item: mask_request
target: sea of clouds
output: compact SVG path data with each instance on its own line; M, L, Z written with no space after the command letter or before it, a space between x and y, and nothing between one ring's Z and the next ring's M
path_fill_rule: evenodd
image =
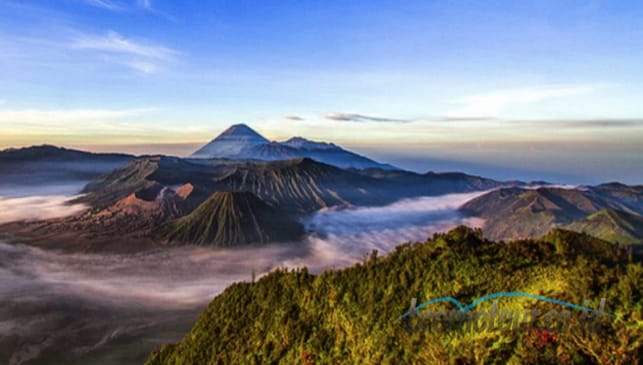
M120 254L68 253L13 243L0 242L0 313L0 349L14 352L11 363L18 364L38 355L45 348L62 346L75 336L89 337L87 332L96 334L93 344L74 345L70 350L81 353L94 351L120 336L137 336L151 347L142 352L155 348L160 342L176 341L183 331L171 332L167 338L160 337L158 327L169 321L178 321L187 327L209 301L233 282L251 280L253 273L260 276L277 267L308 267L312 273L352 265L373 249L385 254L402 242L425 240L435 232L447 230L461 224L480 226L481 220L462 216L456 208L483 192L401 200L383 207L359 207L323 210L302 219L310 233L302 242L227 249L213 249L205 247L181 247L152 250L134 254ZM0 223L14 220L51 218L77 213L86 207L65 203L74 195L48 195L46 189L34 196L0 197ZM3 348L11 345L17 335L23 345L19 348ZM50 342L44 342L37 337L47 330ZM131 363L140 359L131 357Z

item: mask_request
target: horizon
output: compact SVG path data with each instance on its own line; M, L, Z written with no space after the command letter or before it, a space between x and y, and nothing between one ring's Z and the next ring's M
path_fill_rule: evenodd
M376 158L377 162L388 163L405 170L420 173L436 172L440 173L461 172L476 176L480 176L500 180L544 181L548 183L570 185L596 185L616 182L637 185L638 181L630 182L616 179L596 180L584 180L568 175L552 173L545 174L541 171L533 171L525 169L512 168L507 166L496 166L483 163L478 163L463 161L431 159L432 168L426 169L421 168L426 164L428 159L425 158L418 162L407 156L399 156L388 160L381 160ZM16 146L8 147L8 149L50 146L96 153L124 153L136 156L153 155L163 155L187 158L199 149L232 127L242 125L264 137L266 137L244 122L228 126L213 138L203 143L151 144L123 145L58 145L46 143L35 145ZM377 155L377 150L361 149L352 149L348 151L357 152L370 159L373 154ZM284 142L291 138L302 138L311 140L305 136L296 135L283 138L279 140L267 138L270 142ZM333 142L331 141L316 141L312 142ZM2 148L0 152L6 149Z
M181 156L208 142L231 124L244 122L272 141L297 136L334 143L374 159L415 171L460 171L502 179L542 179L565 183L594 183L606 181L643 182L643 106L638 102L643 95L642 76L637 71L643 59L639 46L643 5L612 2L561 4L554 1L486 4L428 4L418 1L399 4L386 1L346 4L342 2L258 4L251 2L217 2L205 4L180 4L158 0L69 0L53 3L38 1L27 4L15 1L0 1L0 49L4 55L0 61L0 148L48 144L99 152L163 153Z

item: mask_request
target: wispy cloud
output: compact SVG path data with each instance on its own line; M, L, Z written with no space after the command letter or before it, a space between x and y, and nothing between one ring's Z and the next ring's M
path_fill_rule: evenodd
M455 116L443 116L445 117L440 117L433 119L432 120L432 121L441 122L464 122L485 121L492 121L498 119L494 117L484 116L463 116L459 117Z
M158 72L162 67L164 63L174 61L180 53L174 49L160 45L129 39L114 31L109 31L105 35L95 36L82 35L75 38L71 43L70 47L75 49L96 51L107 54L111 54L119 56L117 62L140 72L148 74Z
M137 4L141 7L148 10L153 10L152 3L152 1L150 0L137 0Z
M179 54L179 52L170 48L158 45L150 44L146 44L128 39L118 33L110 30L105 36L85 36L79 37L72 42L72 47L80 49L88 49L132 55L164 60L170 59Z
M614 128L625 127L639 126L643 127L643 118L596 118L594 119L546 119L514 120L510 120L510 122L519 123L523 126L527 123L540 126L547 125L558 127L573 128L597 128L595 127L607 128L616 127Z
M454 100L453 102L462 106L458 109L450 113L448 113L450 118L463 118L484 116L491 117L496 117L508 109L515 106L522 106L552 99L588 94L600 88L600 85L551 85L537 86L525 88L501 90L467 96Z
M401 123L405 123L413 121L411 120L405 119L389 118L372 116L360 114L335 112L336 113L329 113L324 116L326 119L338 121L357 122L380 122Z
M103 120L119 119L129 117L139 116L145 113L156 110L153 108L140 108L138 109L0 109L0 123L11 123L15 124L32 123L37 123L40 125L64 123L89 122Z
M78 144L143 143L181 143L200 140L204 134L211 130L206 126L198 125L177 125L166 121L159 117L158 109L152 107L109 109L50 109L20 108L12 109L0 107L0 146L6 146L51 143L57 144L64 143Z
M159 66L153 63L144 61L131 61L133 62L128 62L127 65L134 69L146 74L150 74L158 72L161 68Z
M87 4L91 6L108 10L114 12L121 12L125 13L128 12L145 11L162 17L174 22L175 18L155 8L153 4L152 0L130 0L126 1L122 0L121 1L113 0L82 0Z
M284 117L285 119L295 121L301 121L305 120L304 118L296 115L288 115Z
M109 10L114 11L120 11L125 10L123 6L114 2L110 0L84 0L85 3L91 6L92 6Z
M108 0L83 0L87 5L112 11L121 11L130 10L134 9L139 8L146 10L153 11L153 6L151 0L132 0L128 1Z

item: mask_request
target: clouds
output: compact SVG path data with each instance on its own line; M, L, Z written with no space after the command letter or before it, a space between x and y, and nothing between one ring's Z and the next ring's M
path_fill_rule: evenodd
M234 281L250 280L252 271L262 274L276 267L309 267L313 273L330 268L351 265L373 249L386 253L405 241L423 241L436 231L446 231L460 224L480 225L480 221L468 219L455 211L459 205L485 192L469 194L456 194L405 200L386 206L374 208L356 208L345 210L325 210L312 215L306 224L317 232L292 245L280 244L217 250L194 246L147 251L131 255L107 254L60 254L26 246L10 246L0 243L0 255L11 251L14 259L0 263L0 269L6 267L13 272L27 273L34 284L64 284L61 288L66 294L105 302L105 297L116 303L153 303L160 306L179 307L205 303ZM43 206L50 210L29 218L51 218L50 214L61 215L61 197L31 197L20 200L24 205L31 198L33 206ZM0 289L14 286L16 281L0 277ZM14 208L10 201L0 199L0 207ZM84 209L72 205L66 209Z
M4 223L13 221L49 219L59 217L76 214L88 208L83 205L68 205L67 203L71 198L67 196L34 196L14 198L5 198L0 195L0 223Z
M293 121L304 121L305 119L303 117L295 115L288 115L284 117L285 119Z
M71 47L79 49L89 49L144 57L149 58L165 60L170 59L179 53L172 49L160 45L146 44L134 41L126 38L114 31L109 31L103 36L85 36L79 37L72 42Z
M465 96L454 100L453 102L462 106L459 108L447 114L451 117L460 118L464 118L475 116L498 117L504 112L513 107L517 107L542 102L548 100L563 98L588 94L597 90L602 86L595 84L575 85L555 84L494 91Z
M174 22L175 18L167 13L160 11L153 6L152 0L132 0L126 1L120 0L84 0L84 4L113 12L121 13L134 12L140 11L153 14Z
M122 76L124 67L137 73L146 75L158 73L176 65L183 53L169 46L159 43L150 31L129 28L129 23L140 23L142 18L149 18L149 14L165 15L152 7L152 3L148 1L85 0L76 5L80 8L91 6L112 11L113 15L97 12L103 16L118 19L110 22L112 28L102 29L96 24L103 24L103 21L90 21L53 8L26 6L9 10L20 13L9 19L8 25L0 25L0 47L3 51L3 57L0 61L0 66L6 69L15 68L22 70L17 75L25 74L30 75L40 72L39 76L44 80L62 75L72 77L85 71L83 79L113 75ZM23 24L38 24L38 27L28 27L25 31Z
M91 6L92 6L112 11L119 11L124 10L124 7L110 0L84 0L85 3Z
M108 0L84 0L84 3L91 6L111 11L123 11L134 8L140 8L146 10L153 10L152 4L152 0L133 0L129 2L124 1Z
M152 10L152 4L151 0L137 0L137 4L143 8L145 9Z
M44 143L70 145L93 145L161 143L183 144L187 142L200 141L203 136L212 133L208 125L194 124L178 126L167 121L165 115L168 111L153 107L109 108L6 108L0 105L0 147L40 144ZM111 151L118 148L112 146Z
M643 127L643 118L597 118L593 119L556 119L534 120L513 120L510 122L519 123L522 125L535 125L540 126L547 125L551 127L562 128L611 128L634 127Z
M98 253L64 253L23 245L10 245L0 241L0 257L9 259L0 260L0 337L14 336L20 339L34 356L48 347L81 354L88 342L99 350L91 355L101 360L100 353L108 353L112 362L116 350L120 363L129 362L131 354L118 352L115 340L134 339L137 344L155 344L170 333L175 336L176 328L188 327L205 305L232 283L252 280L253 272L260 276L277 267L308 267L312 273L353 265L374 248L385 254L404 241L423 241L434 232L447 230L460 223L477 224L450 211L460 204L464 196L453 195L405 201L377 209L359 208L343 212L328 210L311 219L322 226L326 234L312 234L303 241L293 245L277 244L216 250L199 246L169 247L132 254ZM391 228L387 218L400 222L404 221L407 207L419 224ZM343 220L350 216L352 225L348 227ZM48 333L47 341L42 341L42 332ZM182 313L182 321L175 320ZM7 202L0 201L0 208Z
M0 107L0 145L5 144L9 145L18 144L34 144L31 139L46 134L48 143L60 142L57 138L86 140L87 136L94 135L115 136L113 135L134 136L158 132L158 127L154 128L142 123L134 123L128 122L157 110L153 108L109 109L39 109L23 108L9 109Z
M114 31L109 31L103 35L85 35L79 36L72 40L70 47L75 49L96 51L105 54L109 54L118 56L121 63L138 71L145 73L156 73L162 66L162 64L173 61L180 52L164 46L135 40L127 38Z
M44 126L62 123L84 123L101 120L111 120L137 116L155 110L154 108L140 108L136 109L0 109L0 123L13 124L13 123L22 124L28 124L33 123Z
M333 113L329 113L323 116L327 119L336 121L359 122L377 122L400 123L406 123L411 122L411 120L403 119L392 118L378 117L360 114L335 112Z

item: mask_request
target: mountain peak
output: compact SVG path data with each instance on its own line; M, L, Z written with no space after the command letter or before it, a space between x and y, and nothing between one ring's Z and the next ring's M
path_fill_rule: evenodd
M321 142L317 142L301 137L297 136L289 139L281 143L283 145L294 148L303 149L318 149L322 150L335 149L338 147L331 143Z
M299 136L293 137L283 142L271 142L245 124L236 124L229 127L217 137L190 156L194 158L224 158L242 160L287 160L300 157L306 157L342 168L380 168L389 170L398 170L393 166L379 163L370 159L342 148L332 143L313 141Z
M194 153L191 157L204 158L227 157L237 155L242 151L261 144L270 143L267 139L245 124L236 124L231 126L214 139Z
M239 123L241 124L236 124L232 125L225 130L221 135L254 135L263 138L260 134L247 125L243 123Z
M309 140L303 137L298 136L294 136L284 142L285 143L298 143L307 142L311 142L311 140Z

